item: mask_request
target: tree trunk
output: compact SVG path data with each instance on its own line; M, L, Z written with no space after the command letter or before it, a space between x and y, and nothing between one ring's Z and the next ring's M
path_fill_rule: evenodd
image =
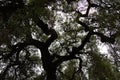
M47 73L47 80L57 80L56 73L56 69L55 71L49 70Z
M45 46L41 48L41 53L42 57L41 57L43 65L44 70L45 70L47 75L47 79L45 80L57 80L56 75L56 70L57 68L56 63L55 65L53 61L52 63L53 58L52 60L53 56L51 56L48 50L48 47Z

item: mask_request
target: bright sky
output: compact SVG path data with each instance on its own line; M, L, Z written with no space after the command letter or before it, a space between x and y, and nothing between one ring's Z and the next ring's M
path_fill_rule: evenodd
M106 45L102 43L100 44L102 45L98 45L98 47L101 53L103 54L107 54L108 53L108 49Z

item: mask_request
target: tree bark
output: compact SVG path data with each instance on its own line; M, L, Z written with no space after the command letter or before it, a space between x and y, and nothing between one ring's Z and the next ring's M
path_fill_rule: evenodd
M47 80L57 80L56 74L56 70L57 69L53 70L46 71L47 73Z

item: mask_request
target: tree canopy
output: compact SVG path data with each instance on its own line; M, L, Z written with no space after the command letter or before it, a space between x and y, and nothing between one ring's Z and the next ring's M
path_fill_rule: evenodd
M119 80L120 78L120 0L0 0L0 80ZM99 46L104 45L108 51L104 53L99 49L106 50Z

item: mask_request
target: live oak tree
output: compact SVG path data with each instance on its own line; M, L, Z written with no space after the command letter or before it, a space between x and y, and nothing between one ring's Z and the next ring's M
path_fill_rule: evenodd
M120 51L120 30L120 20L119 22L120 14L120 1L118 0L112 1L114 0L49 0L9 0L1 0L0 3L0 61L0 80L119 80L120 78L120 55L119 57ZM99 50L98 45L105 44L108 49L108 54L102 54Z

